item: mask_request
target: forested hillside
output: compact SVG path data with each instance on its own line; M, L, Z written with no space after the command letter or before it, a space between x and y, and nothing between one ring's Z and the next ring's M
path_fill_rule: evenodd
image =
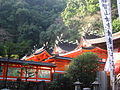
M53 46L58 35L59 37L63 32L63 39L67 39L70 41L80 40L80 36L83 36L87 38L97 37L101 37L104 35L102 21L101 19L99 5L98 0L0 0L0 56L6 57L13 57L17 55L21 57L27 53L31 52L35 45L37 49L38 48L41 47L47 42L49 43L48 46L49 47ZM118 32L120 29L120 22L118 18L116 2L115 0L112 0L112 8L113 28L113 32Z
M33 49L33 46L38 45L36 46L40 47L45 43L50 41L50 45L52 45L51 43L53 43L56 37L56 33L54 36L54 32L51 29L55 29L53 28L49 28L53 24L57 21L59 21L62 19L58 20L56 19L60 17L60 14L64 9L66 5L66 4L65 0L0 0L0 49L1 54L0 57L2 54L5 55L18 54L21 56L23 55L32 49ZM51 30L48 30L48 28L50 29Z

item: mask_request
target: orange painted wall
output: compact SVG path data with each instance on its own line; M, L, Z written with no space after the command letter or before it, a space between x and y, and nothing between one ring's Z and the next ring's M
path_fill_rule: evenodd
M47 62L52 63L56 65L55 70L56 71L65 71L68 66L70 62L70 60L57 59L50 59L46 61L43 62Z

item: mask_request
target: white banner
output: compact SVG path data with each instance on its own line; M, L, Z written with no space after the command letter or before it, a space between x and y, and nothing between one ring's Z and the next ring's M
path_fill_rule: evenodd
M115 79L114 74L114 68L113 53L113 47L112 32L112 27L111 12L111 5L110 0L99 0L99 1L101 12L103 23L104 28L105 32L106 41L107 47L108 57L110 69L110 74L111 80L113 84L113 88L114 87L114 83Z
M118 13L120 19L120 0L117 0L117 1Z

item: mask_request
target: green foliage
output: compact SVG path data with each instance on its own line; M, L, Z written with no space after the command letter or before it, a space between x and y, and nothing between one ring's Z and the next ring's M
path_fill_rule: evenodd
M85 1L81 0L68 0L67 5L67 6L64 11L65 12L62 12L63 19L67 25L70 21L72 19L70 18L78 17L76 16L81 17L88 15L89 13L89 15L97 12L98 9L99 11L99 7L98 0L83 0Z
M55 39L54 34L52 34L52 31L48 31L48 28L53 24L55 19L60 16L61 11L65 8L66 2L65 4L65 0L0 0L0 29L4 30L4 32L8 32L10 35L9 39L10 38L12 43L9 42L8 46L4 45L4 46L8 47L11 45L13 46L9 48L9 53L7 48L5 50L1 49L4 51L7 50L7 54L10 53L11 54L18 53L19 51L20 57L28 51L28 47L31 48L35 45L37 44L40 47L45 43L49 41L50 47L52 42L53 43ZM3 54L2 51L0 51L0 56L1 55ZM0 36L0 38L5 38L7 37L4 37ZM24 44L26 46L20 46ZM18 52L14 52L15 49ZM10 41L7 39L6 39L6 41ZM5 48L1 46L0 48L1 48ZM26 41L26 45L25 43ZM21 52L20 50L21 48ZM12 49L13 51L11 51ZM14 47L14 50L13 49ZM4 54L5 55L5 52Z
M98 36L100 37L104 35L103 24L101 18L99 4L99 0L68 0L67 2L67 6L61 14L62 17L64 22L68 27L72 27L72 29L77 30L78 30L81 35L83 36L87 35L86 34L90 36L91 35ZM110 1L112 2L112 18L115 19L117 19L115 18L119 16L118 15L116 11L117 5L115 0Z
M51 39L53 38L50 39L54 40L50 42L53 42L54 44L54 42L58 35L59 37L62 33L63 34L62 39L66 39L70 41L74 41L75 43L75 41L80 39L80 35L78 31L79 30L68 28L70 27L65 26L63 22L61 17L60 17L58 18L57 18L53 24L48 28L49 34L48 32L49 37L51 35L55 38ZM50 34L50 33L51 33L52 34Z
M114 19L112 24L113 28L113 33L119 32L120 30L120 19L118 18L119 19Z
M72 29L79 31L80 34L84 36L86 34L90 35L92 34L102 36L103 34L103 27L101 30L101 23L102 25L101 20L100 13L98 13L99 9L99 4L98 0L74 0L75 1L71 0L68 0L67 6L64 11L63 11L61 15L63 18L64 23Z
M11 67L9 67L8 70L8 76L15 76L19 77L20 75L20 73L17 73L21 70L19 68Z
M72 82L69 78L65 77L63 73L63 75L57 74L58 77L56 79L49 83L48 89L51 90L73 90L74 88L74 86Z
M66 72L66 76L70 78L71 80L76 81L77 81L78 78L80 81L81 82L86 86L88 86L94 81L96 77L96 73L98 70L98 59L99 59L97 55L91 52L86 52L88 53L84 53L77 57L78 58L73 59L69 66L68 70Z
M25 66L23 67L21 67L22 72L24 77L25 77L27 83L27 79L31 77L35 77L36 72L35 69L32 68L34 67L26 63L22 64ZM21 73L19 72L18 72L19 74Z
M19 55L11 55L10 58L17 59L19 59Z
M13 55L17 56L18 57L21 56L20 57L24 55L24 53L27 53L29 51L30 47L29 48L30 44L29 46L30 42L28 41L24 41L19 43L15 43L7 41L5 42L0 44L1 45L0 48L1 48L0 52L1 50L0 55L1 56L9 58L13 58ZM15 58L15 57L14 56L14 58ZM18 55L19 55L19 56L18 56ZM17 58L17 59L18 59L18 58Z
M1 56L5 55L4 46L0 44L0 56Z
M39 47L41 47L44 43L49 42L49 47L53 46L54 43L57 36L60 36L63 32L63 39L67 39L70 41L75 41L76 39L79 40L81 35L86 35L86 34L90 35L103 36L103 27L101 17L100 18L99 5L98 0L47 0L0 0L0 6L1 4L0 11L0 30L4 31L5 35L0 34L0 39L2 39L0 44L0 56L4 56L10 53L10 55L20 55L20 58L25 53L29 51L31 47L32 49L35 44ZM118 32L119 30L119 21L115 19L119 16L116 13L116 2L113 0L112 3L113 28L113 32ZM4 41L5 41L9 42L8 46L4 44L3 46ZM10 47L8 51L7 47ZM9 52L12 50L13 50L13 52ZM9 46L13 45L12 46L12 47Z

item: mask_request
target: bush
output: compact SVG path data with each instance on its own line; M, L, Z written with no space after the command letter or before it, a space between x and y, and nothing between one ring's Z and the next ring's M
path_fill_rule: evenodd
M72 82L69 78L65 77L64 74L56 74L55 76L57 77L53 80L55 81L50 82L49 85L49 89L47 90L74 90L74 86Z
M99 59L97 55L91 52L86 52L88 53L84 53L76 58L72 60L72 61L69 66L68 70L65 72L67 72L66 75L67 77L71 79L71 80L75 82L76 81L79 79L79 81L83 83L85 86L89 87L94 80L95 80L97 71L98 71L98 59Z
M118 18L119 19L114 19L112 24L113 28L113 33L119 32L120 30L120 19Z

